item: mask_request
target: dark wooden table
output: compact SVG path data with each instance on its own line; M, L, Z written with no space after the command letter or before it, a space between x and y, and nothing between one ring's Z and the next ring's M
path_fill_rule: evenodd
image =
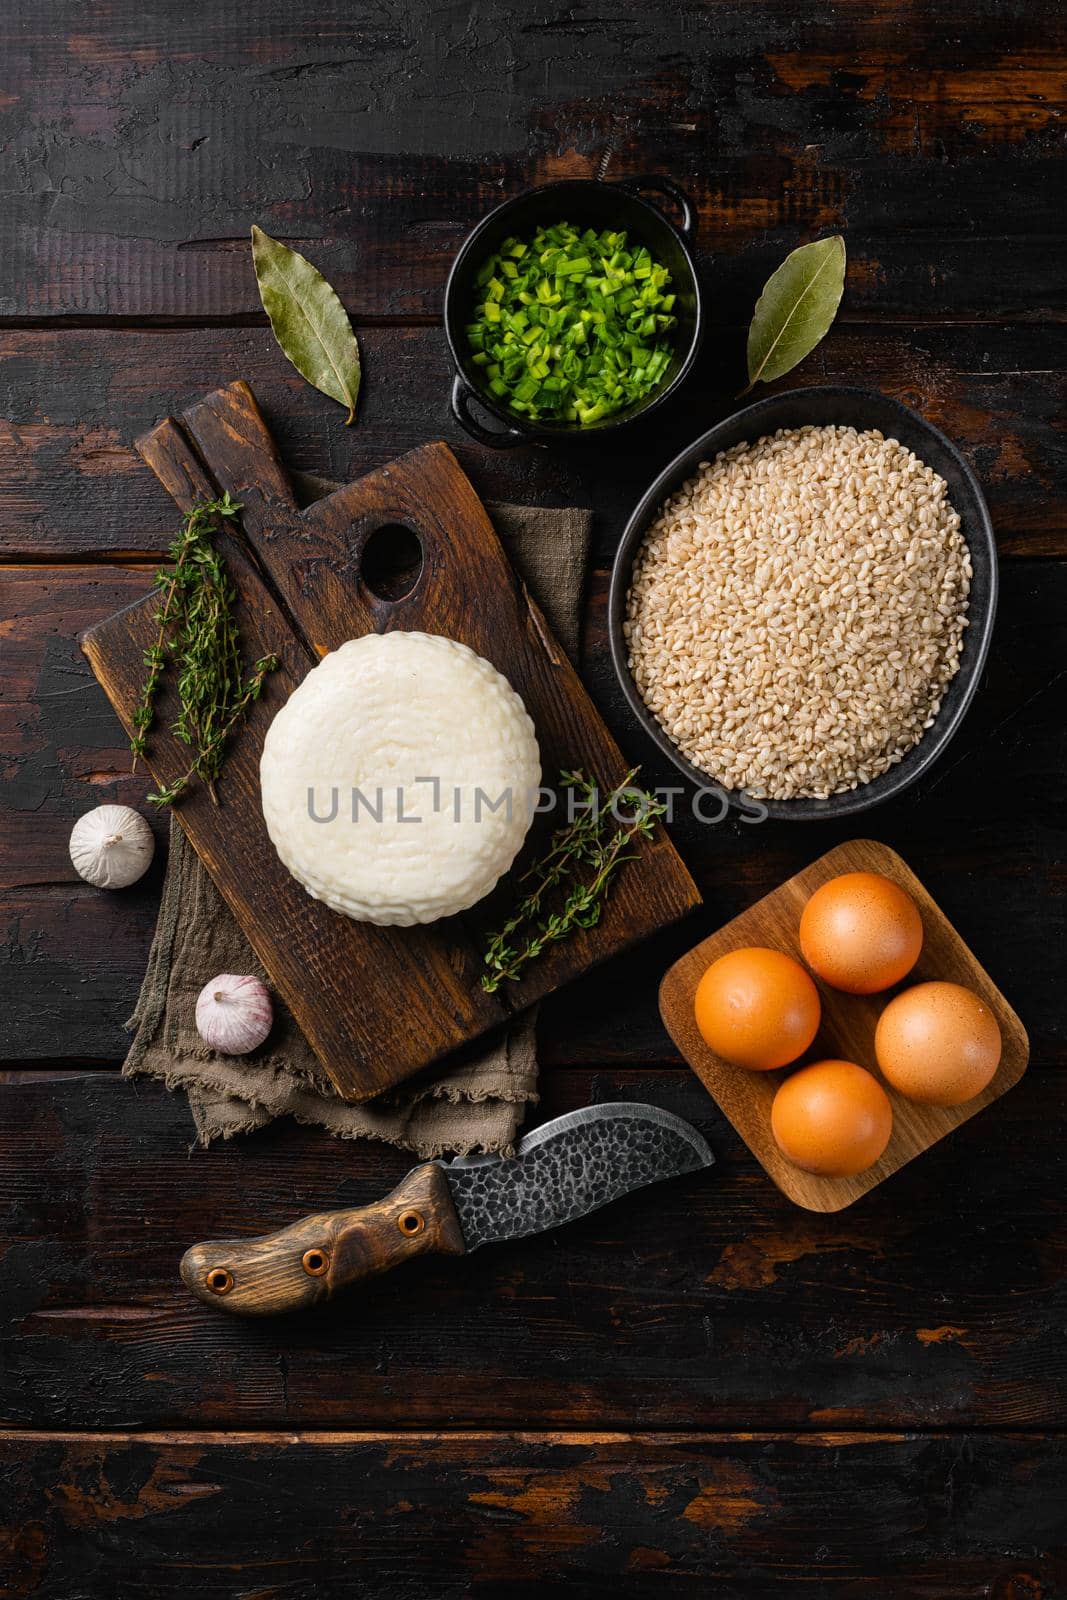
M49 1598L591 1594L1038 1599L1067 1594L1064 1298L1067 1081L1063 962L1067 529L1062 435L1064 200L1061 8L1052 0L716 0L443 4L22 0L2 18L0 330L0 699L2 948L0 1594ZM125 895L98 893L75 878L65 851L73 818L101 800L141 802L119 731L74 642L80 630L141 593L175 519L130 441L159 416L233 376L249 377L293 465L347 479L423 440L446 438L485 496L596 507L598 536L582 661L587 681L628 751L667 778L628 720L610 676L604 625L605 572L627 508L678 447L732 408L754 294L788 248L833 228L849 241L848 298L834 332L794 379L870 384L915 405L963 445L986 487L1002 554L1002 606L987 676L962 734L920 788L849 826L677 827L675 836L707 899L701 916L560 996L543 1014L543 1115L599 1099L650 1098L700 1125L719 1157L713 1174L637 1196L560 1234L410 1270L319 1315L263 1326L226 1321L189 1300L176 1278L176 1257L191 1239L378 1196L408 1165L401 1155L289 1127L195 1154L184 1101L116 1073L155 918L161 867ZM673 1052L656 1016L655 985L670 958L838 840L864 832L907 857L1021 1013L1033 1036L1031 1072L1002 1103L843 1215L807 1215L778 1195ZM701 367L669 414L625 450L491 453L473 447L448 419L440 307L444 273L466 230L502 197L554 175L669 173L695 196L712 325ZM357 320L367 371L358 427L302 384L275 349L259 307L246 238L252 220L307 251L334 282Z

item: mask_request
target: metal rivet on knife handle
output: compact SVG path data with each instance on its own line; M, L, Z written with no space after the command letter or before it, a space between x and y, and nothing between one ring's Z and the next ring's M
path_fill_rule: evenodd
M466 1248L444 1170L435 1163L424 1163L407 1174L390 1195L367 1206L308 1215L269 1235L204 1241L187 1249L179 1268L185 1285L201 1300L233 1315L262 1316L281 1314L325 1302L344 1288L427 1252L463 1254ZM223 1261L234 1278L232 1290L221 1295L208 1286L207 1277Z
M234 1280L232 1274L228 1269L217 1267L210 1270L206 1276L206 1283L209 1290L216 1295L226 1295L233 1287Z
M211 1240L190 1247L181 1260L181 1278L196 1296L233 1315L262 1316L289 1312L328 1300L340 1290L425 1253L460 1255L485 1243L521 1237L572 1221L644 1185L706 1168L714 1159L702 1136L685 1121L655 1106L627 1102L595 1105L569 1112L525 1135L513 1157L473 1156L449 1163L427 1162L411 1170L385 1199L362 1207L307 1215L272 1234L255 1238ZM209 1274L231 1271L213 1265L221 1260L233 1263L233 1290L209 1285Z

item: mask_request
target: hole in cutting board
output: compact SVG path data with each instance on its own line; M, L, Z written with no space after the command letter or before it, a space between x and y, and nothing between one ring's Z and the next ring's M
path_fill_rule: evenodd
M421 575L424 559L421 541L415 532L403 524L391 523L377 528L369 537L364 547L361 560L361 580L374 596L389 603L405 599L414 589Z

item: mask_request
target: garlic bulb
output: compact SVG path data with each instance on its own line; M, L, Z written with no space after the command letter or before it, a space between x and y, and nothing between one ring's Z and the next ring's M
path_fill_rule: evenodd
M107 804L90 811L78 819L71 834L69 847L71 861L80 876L94 886L111 889L125 888L142 877L151 862L155 847L153 834L147 822L137 811L125 806Z
M205 985L197 1000L195 1014L197 1029L205 1043L222 1054L240 1055L250 1052L263 1043L272 1026L272 1006L267 988L258 977L220 974Z

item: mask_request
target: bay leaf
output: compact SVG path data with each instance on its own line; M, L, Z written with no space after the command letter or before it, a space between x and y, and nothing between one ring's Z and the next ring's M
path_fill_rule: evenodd
M303 377L317 389L348 408L346 425L352 423L362 374L357 340L342 302L331 285L305 257L253 226L251 231L253 260L261 299L279 347Z
M756 305L747 341L748 390L760 381L769 382L786 374L813 350L830 328L840 304L844 286L846 251L843 236L836 235L809 243L792 251L767 281Z

